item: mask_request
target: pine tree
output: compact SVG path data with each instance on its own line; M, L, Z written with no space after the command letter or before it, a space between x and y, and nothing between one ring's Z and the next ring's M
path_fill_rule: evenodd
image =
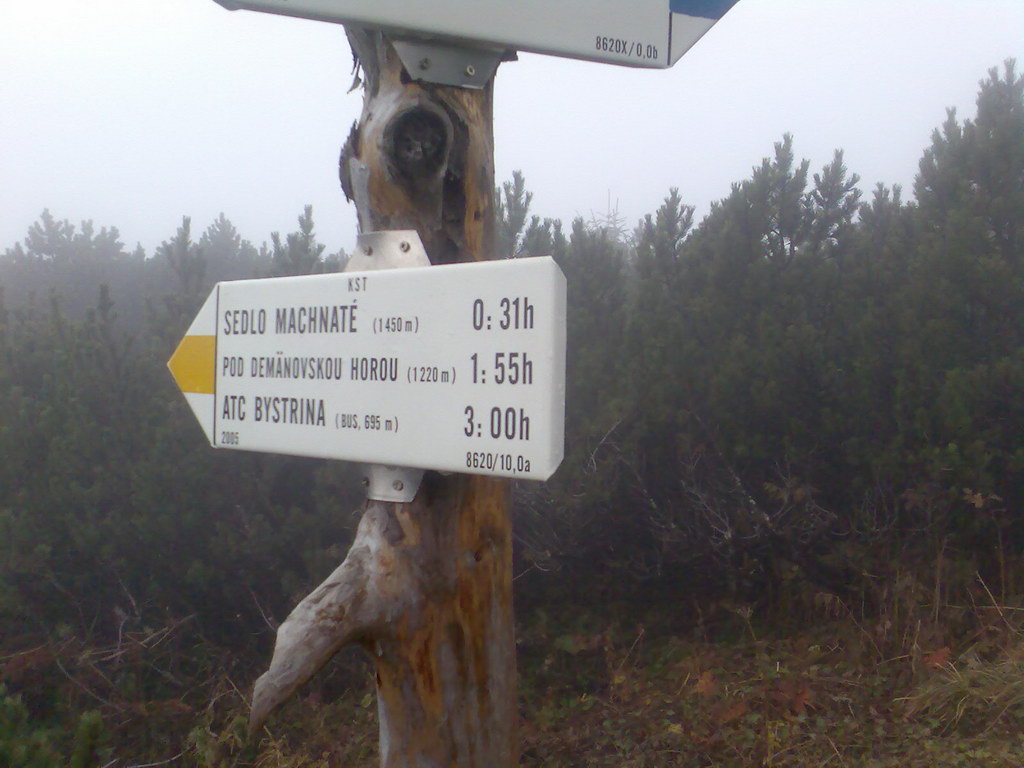
M1005 61L1002 78L996 68L990 69L988 79L980 82L976 119L958 123L955 110L948 110L946 123L933 133L932 146L924 153L915 182L915 192L924 218L935 232L956 213L965 214L978 219L983 228L979 236L989 242L1005 261L1021 260L1021 244L1018 232L1021 213L1024 209L1024 76L1017 75L1015 60Z
M523 174L518 170L513 172L513 179L503 183L502 187L496 190L495 235L496 258L507 258L548 255L556 257L563 252L567 244L560 221L528 214L533 196L527 189Z
M57 221L46 208L42 213L39 221L31 225L25 241L24 255L56 264L99 264L114 262L126 256L117 228L102 228L97 234L92 221L83 221L78 229L67 220Z
M521 246L521 239L528 217L533 194L526 190L524 174L520 171L515 169L512 180L504 182L496 191L495 200L495 217L496 221L495 246L498 258L509 258L519 255Z
M776 142L774 159L765 158L760 167L755 168L753 175L743 186L745 196L750 208L750 224L760 225L762 229L761 236L766 258L780 264L790 263L805 243L809 233L808 205L805 198L809 161L805 160L794 166L793 135L786 133L781 142Z
M641 221L634 236L636 244L635 266L637 278L634 292L631 298L627 335L628 349L627 385L631 401L630 420L640 454L637 458L647 469L650 479L670 471L680 426L680 411L684 408L686 369L689 364L684 316L685 298L682 278L684 266L681 260L683 244L692 226L694 207L683 203L678 188L672 188L654 216L648 215Z
M258 251L248 240L244 240L230 220L222 212L205 230L198 244L206 259L206 272L212 282L255 277L269 265L258 263Z
M907 417L899 439L912 458L910 470L949 494L948 510L956 510L959 492L965 487L1001 497L1008 505L1021 498L1021 485L1015 482L1023 453L1018 429L1009 426L1022 408L1015 384L1022 374L1021 351L1024 346L1024 279L1019 228L1024 212L1024 77L1017 75L1013 61L1007 61L1001 77L995 68L980 85L976 118L958 122L952 109L922 158L915 188L919 200L918 223L920 231L903 300L909 311L900 355L904 361L896 408ZM969 522L971 510L962 509Z
M808 237L809 254L820 257L830 257L836 255L836 250L847 241L846 234L852 227L859 208L861 192L857 187L860 178L856 173L848 175L841 150L837 149L832 162L826 165L821 172L813 175L813 187L809 194L807 215L810 219Z
M177 279L179 295L195 297L200 294L204 285L206 273L206 260L202 249L191 241L191 219L185 215L174 237L168 241L163 241L156 251L155 258L169 268Z
M317 242L314 227L312 205L305 205L303 214L298 217L299 230L288 235L283 243L278 232L272 233L272 274L276 276L313 274L325 271L325 266L322 256L326 246Z

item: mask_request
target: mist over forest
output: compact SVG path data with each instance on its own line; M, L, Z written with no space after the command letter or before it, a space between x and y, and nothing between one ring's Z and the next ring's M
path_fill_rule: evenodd
M799 158L799 136L784 135L701 221L678 188L638 223L606 215L562 223L532 210L529 180L517 173L497 189L496 258L555 257L569 282L565 462L550 482L514 485L515 588L525 766L821 765L841 752L845 765L1014 765L1024 763L1024 520L1024 79L1010 61L982 79L974 116L952 114L926 138L913 190L881 185L865 192L840 150L820 169ZM246 697L272 650L275 630L293 606L342 561L355 532L364 493L353 465L210 449L165 365L215 281L340 271L348 257L318 243L313 210L307 206L293 231L254 246L224 217L202 224L168 213L168 238L152 253L126 247L113 223L69 222L47 209L0 258L0 766L225 766L374 765L377 758L371 672L358 653L344 653L254 740L244 737Z

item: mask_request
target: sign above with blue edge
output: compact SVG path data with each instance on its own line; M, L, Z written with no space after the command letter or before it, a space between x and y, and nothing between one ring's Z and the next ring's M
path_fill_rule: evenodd
M716 19L720 19L738 0L669 0L669 7L671 12L685 15Z
M516 50L634 67L665 68L674 65L738 0L492 0L488 2L481 0L215 0L230 10L245 9L331 22L364 25L383 29L395 37L432 38L455 43Z

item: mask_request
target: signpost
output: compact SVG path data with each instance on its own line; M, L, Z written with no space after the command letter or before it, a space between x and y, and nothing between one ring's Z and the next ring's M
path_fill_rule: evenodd
M404 269L227 282L216 285L168 365L213 447L347 460L405 467L540 480L549 479L561 461L563 450L565 347L565 279L550 257Z
M546 480L562 460L565 358L565 280L550 258L467 265L492 257L494 240L493 79L498 64L517 49L629 66L663 68L673 65L737 0L216 0L224 6L344 23L364 84L363 113L344 146L340 166L342 189L357 208L361 242L346 274L224 283L216 287L168 365L211 442L218 448L266 451L369 462L368 498L355 539L344 562L291 612L278 630L272 663L254 686L249 727L256 729L343 646L354 641L370 651L376 674L382 767L511 768L517 764L514 618L512 610L512 538L506 477ZM371 258L379 247L391 251L390 264L378 264Z
M627 66L661 68L673 66L738 0L491 0L439 0L432 2L405 0L215 0L226 8L254 10L326 21L380 27L399 40L404 36L432 37L475 47L512 49Z

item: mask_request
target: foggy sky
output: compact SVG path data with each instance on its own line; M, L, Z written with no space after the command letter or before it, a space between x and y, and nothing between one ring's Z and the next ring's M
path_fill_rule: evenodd
M361 91L349 92L352 59L341 26L249 12L228 12L210 0L3 0L0 7L0 250L14 245L46 206L59 218L118 226L128 249L140 242L149 251L173 234L183 214L192 216L195 239L221 210L258 246L273 231L292 232L304 204L313 203L318 234L330 251L354 245L355 215L337 187L337 153L361 107ZM840 147L867 191L879 181L910 187L923 149L951 105L961 117L972 117L979 79L1010 56L1024 64L1024 3L1017 0L743 0L670 71L637 70L525 54L498 70L495 106L496 160L499 181L521 168L534 195L533 213L565 219L617 208L629 225L656 208L672 185L702 213L748 173L786 132L794 133L796 152L818 170Z

